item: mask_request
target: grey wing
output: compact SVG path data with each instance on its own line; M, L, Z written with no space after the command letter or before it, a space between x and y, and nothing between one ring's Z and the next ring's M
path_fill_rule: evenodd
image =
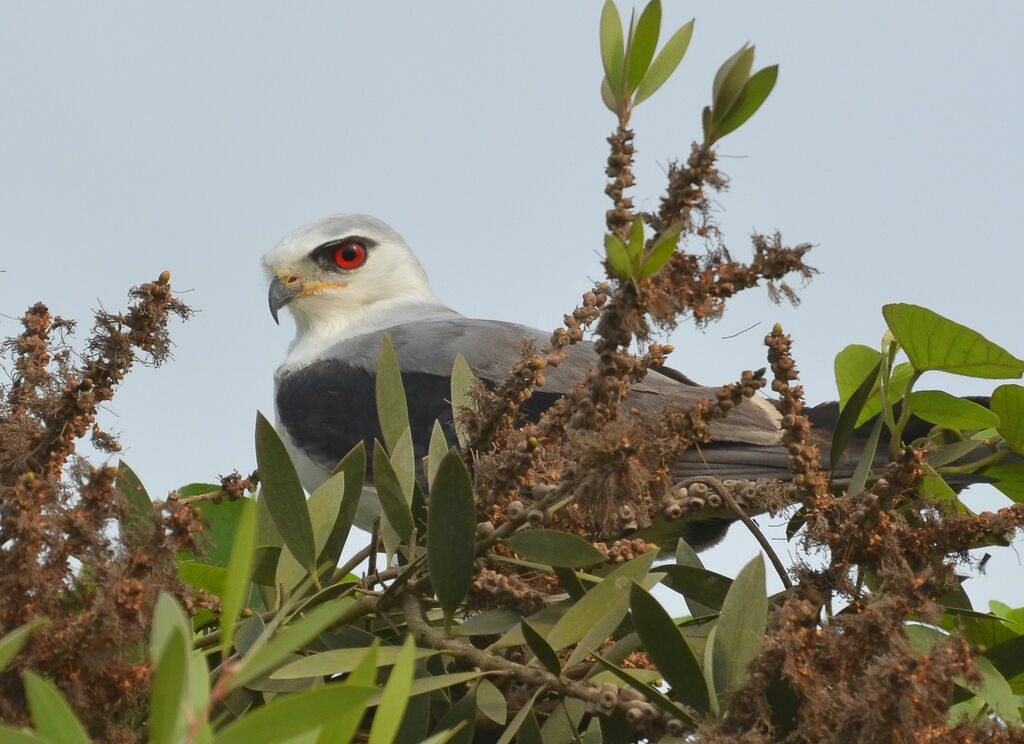
M437 320L414 321L347 340L333 350L331 355L373 369L383 336L386 332L391 338L403 374L419 374L448 378L457 353L462 353L477 376L486 384L497 385L504 379L509 369L520 359L524 343L533 342L539 347L550 335L540 330L505 322L456 317ZM768 401L756 398L742 402L725 418L712 422L713 440L764 446L780 443L779 413ZM643 382L633 386L627 405L647 412L662 410L668 402L684 405L715 398L716 389L693 384L683 375L670 371L649 374ZM583 342L567 348L568 358L556 368L549 367L545 372L545 385L534 393L551 402L585 377L587 371L597 365L598 359L591 343Z

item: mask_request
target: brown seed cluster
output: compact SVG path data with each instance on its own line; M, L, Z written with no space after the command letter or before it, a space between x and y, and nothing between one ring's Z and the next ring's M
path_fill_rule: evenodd
M11 379L0 390L0 636L35 618L48 619L0 678L0 718L16 725L28 721L20 673L29 667L55 682L96 739L110 742L135 741L135 715L148 698L150 670L142 654L156 597L163 590L182 595L173 556L181 550L195 550L194 539L200 528L198 511L170 504L140 521L125 521L129 506L117 487L117 469L108 465L94 466L75 455L77 442L88 435L98 449L116 453L121 445L95 423L100 405L112 399L117 385L139 359L155 365L167 359L170 345L166 327L170 316L186 317L190 311L173 296L165 277L132 290L133 305L123 314L96 313L96 326L80 357L65 342L74 324L53 316L41 302L28 309L22 320L23 334L2 344ZM122 534L112 534L109 525L121 520Z

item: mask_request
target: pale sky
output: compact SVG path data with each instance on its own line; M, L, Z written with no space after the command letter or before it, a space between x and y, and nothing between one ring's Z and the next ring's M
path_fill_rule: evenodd
M466 315L512 320L551 330L601 272L605 140L615 122L599 99L598 2L437 2L225 2L64 4L6 3L0 37L0 336L21 332L16 319L33 301L44 300L56 314L86 322L92 308L121 309L129 287L171 270L173 286L199 315L173 330L175 360L163 368L133 373L101 422L122 435L124 456L153 494L254 466L253 427L257 408L272 416L271 377L293 332L290 319L275 327L269 315L259 258L292 228L335 211L364 211L389 221L417 251L440 297ZM687 155L717 66L747 41L757 46L756 67L780 63L777 89L751 121L720 144L721 164L733 187L716 199L727 245L739 261L749 256L749 233L780 230L786 243L814 242L809 261L823 273L801 291L801 307L774 306L756 289L732 303L723 320L701 333L684 324L672 336L672 364L707 385L735 380L741 370L764 366L762 338L776 320L792 335L809 402L835 398L832 359L848 343L877 345L884 329L880 307L894 301L919 303L977 329L1019 356L1024 355L1020 321L1022 257L1018 227L1023 167L1020 36L1024 7L1016 3L666 2L665 29L697 17L693 41L677 75L633 116L638 154L636 204L653 209L662 191L666 161ZM971 597L1024 604L1020 559L1014 551L996 550L987 576L967 583ZM738 526L724 546L704 554L708 566L732 576L757 550ZM998 382L933 379L953 392L984 394ZM972 508L993 508L1007 501L977 488L965 497Z

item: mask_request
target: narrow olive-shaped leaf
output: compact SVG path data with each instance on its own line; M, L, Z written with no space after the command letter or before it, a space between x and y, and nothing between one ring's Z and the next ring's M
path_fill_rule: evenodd
M847 489L848 493L859 494L864 488L870 475L884 422L880 415L876 420L863 449Z
M377 674L381 649L379 638L375 638L369 648L354 649L361 655L351 667L351 672L345 682L354 686L372 686L376 685Z
M253 560L253 553L255 534L256 511L254 502L247 500L241 516L224 581L224 591L221 597L221 618L220 625L222 658L226 659L230 656L236 623L249 592Z
M450 742L455 742L456 738L464 728L468 725L468 721L461 721L452 727L436 733L422 740L421 744L447 744Z
M1024 372L1024 361L1015 357L977 332L923 307L909 304L891 304L883 307L883 314L891 331L905 351L916 371L939 370L967 376L996 379L1003 378L1020 378Z
M926 457L926 463L932 467L937 468L947 464L952 463L969 454L983 445L983 442L975 440L958 440L941 446L937 450L929 451Z
M504 726L508 717L508 703L503 693L488 679L482 677L477 684L476 689L478 708L483 714L500 726Z
M472 394L477 384L477 380L465 358L461 353L457 353L453 365L451 377L451 397L454 425L459 445L465 447L468 440L468 434L462 420L463 410L475 410L476 406Z
M649 701L672 717L678 718L696 726L697 721L691 714L650 685L633 676L618 666L609 662L597 653L592 651L592 655L600 666L628 685L642 694Z
M744 87L749 78L754 58L754 46L744 46L724 62L716 74L713 84L712 116L717 138L719 125L732 108L741 95Z
M439 421L435 420L433 426L428 448L428 454L425 464L425 470L427 477L427 483L432 483L442 460L449 450L450 446Z
M617 234L611 233L605 236L605 243L607 260L609 267L618 278L625 279L629 279L632 275L632 268L626 243Z
M391 744L399 728L408 703L414 670L415 646L412 636L407 636L383 691L376 715L374 717L369 736L369 744Z
M624 40L621 19L618 10L612 0L606 0L602 10L600 22L600 50L606 78L609 82L611 89L618 99L623 86L624 60Z
M618 116L619 110L619 105L608 81L607 77L602 79L600 90L602 101L609 110Z
M862 411L876 389L881 368L880 358L869 370L846 401L841 410L834 431L830 451L830 464L834 471L853 433L861 418Z
M765 573L763 557L759 554L740 571L727 594L715 629L716 637L720 642L715 645L713 670L714 688L719 695L739 688L747 676L747 667L761 646L767 622L768 600L765 588Z
M649 68L657 46L660 31L661 19L661 5L660 0L651 0L641 14L636 24L630 48L630 58L628 68L627 94L632 94L636 89Z
M256 448L259 471L262 486L261 495L284 543L302 566L312 569L315 559L315 548L312 526L306 503L306 498L296 469L279 435L262 413L258 413L256 425Z
M36 618L12 630L0 638L0 671L4 670L10 663L28 640L34 630L48 623L48 619Z
M730 578L706 569L687 565L660 565L658 570L666 573L665 584L676 592L708 609L709 613L719 611L733 582Z
M514 716L495 744L510 744L516 737L533 708L533 704L544 688L535 691L532 696Z
M1019 452L1024 452L1024 387L1016 385L1007 384L998 387L992 394L990 403L992 410L1001 418L998 427L999 434L1003 437L1009 447Z
M5 744L55 744L51 741L37 736L33 733L24 729L19 729L0 724L0 740Z
M658 601L634 582L630 590L630 604L635 626L649 657L671 687L675 696L702 714L709 712L710 702L704 678L700 666L689 645L670 616Z
M389 452L393 451L400 437L409 427L409 420L406 396L397 358L389 335L385 334L378 354L375 387L377 413L386 446Z
M458 735L449 740L461 744L471 744L474 740L477 704L475 688L471 688L462 698L457 701L438 723L436 727L438 732L458 727L461 723L461 728Z
M91 739L62 694L52 683L30 670L26 670L23 674L24 688L35 729L41 735L54 742L65 744L90 744Z
M644 248L644 225L642 217L638 215L634 219L630 228L629 241L627 245L627 253L630 263L630 276L636 277L639 271Z
M574 568L591 566L604 561L607 557L590 543L578 536L560 530L528 529L514 534L505 541L508 546L528 560L554 567Z
M270 673L270 679L298 679L310 677L324 677L351 672L365 660L369 648L343 648L324 651L300 658ZM375 651L374 666L390 666L396 663L402 648L398 646L381 646ZM414 655L415 659L423 659L439 654L436 650L416 648Z
M975 402L954 396L942 391L913 391L910 397L912 413L924 420L943 427L953 429L981 429L1000 426L1000 418L996 413Z
M163 656L165 645L176 635L186 642L186 648L192 635L192 628L184 611L174 598L162 591L157 600L154 611L152 627L149 640L149 656L154 663Z
M153 671L150 697L149 740L152 744L172 744L181 740L186 728L183 712L188 669L188 653L187 642L179 633L172 633L168 637L160 656L153 659Z
M360 687L344 684L330 684L319 688L278 698L266 705L250 711L225 728L214 740L215 744L270 744L274 742L291 741L308 732L314 732L327 724L331 725L332 733L337 733L338 720L352 718L357 725L362 718L368 701L378 690L371 687ZM347 741L348 738L331 738L330 741Z
M717 138L721 138L738 128L750 118L760 107L774 88L778 74L778 65L772 65L761 70L751 76L744 86L739 97L717 125L716 130Z
M332 528L319 552L317 565L336 567L348 538L358 507L365 479L366 459L364 444L360 442L342 459L334 469L332 477L318 488L311 497L311 502L322 489L343 488L343 496Z
M375 440L374 447L373 469L377 492L384 516L401 541L406 542L410 539L414 528L413 518L409 503L406 499L397 475L384 449L379 442Z
M245 686L251 680L270 671L301 649L340 618L355 601L347 597L326 602L315 607L299 620L295 621L280 631L264 645L260 646L241 660L240 666L230 681L229 690L235 690Z
M675 251L678 244L679 237L683 224L680 222L673 225L663 232L655 242L640 269L638 277L642 279L651 275L663 267Z
M446 618L450 619L458 608L467 592L473 575L474 541L476 532L475 507L471 478L458 451L452 450L442 459L430 490L427 532L427 558L433 589Z
M524 617L520 623L523 636L527 644L536 657L538 662L554 675L559 676L561 672L561 665L558 656L540 633L538 633Z
M578 601L558 620L545 637L548 643L557 651L583 638L590 630L607 617L620 612L624 615L628 604L628 592L632 582L641 580L647 575L657 556L658 550L652 550L617 567ZM615 627L619 621L615 620Z
M667 80L675 70L683 58L688 48L693 33L694 21L691 20L677 31L664 46L647 69L646 73L636 89L634 97L634 106L653 95Z
M131 532L145 522L146 518L154 514L153 504L141 481L133 470L132 470L122 458L118 464L115 488L126 498L128 509L124 519L126 529Z
M568 568L557 567L553 567L553 572L561 585L573 600L579 600L587 592L575 570Z

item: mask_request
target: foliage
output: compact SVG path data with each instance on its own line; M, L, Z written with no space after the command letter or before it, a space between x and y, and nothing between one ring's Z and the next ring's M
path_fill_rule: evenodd
M1024 362L977 333L924 308L896 303L882 309L887 328L879 348L850 345L835 360L841 406L825 458L803 401L789 339L778 326L765 339L790 473L786 483L672 478L672 463L710 438L710 426L769 384L765 370L744 373L710 400L651 413L623 410L622 399L672 348L649 342L642 357L628 354L629 343L689 316L699 325L719 316L730 295L765 282L773 299L796 296L782 280L793 271L808 279L807 244L787 249L779 236L755 236L750 264L732 261L711 218L707 193L725 187L712 146L754 114L775 85L777 66L753 72L753 47L743 47L719 68L703 118L704 137L683 165L674 163L657 212L637 213L624 191L633 185L632 108L654 94L682 60L694 30L691 20L658 49L662 7L653 0L624 32L617 8L608 0L600 21L604 100L618 120L609 142L606 282L591 289L539 353L530 348L501 385L485 390L460 357L451 376L459 448L436 425L424 463L415 459L402 380L389 340L380 350L376 396L384 441L354 448L308 500L284 445L262 413L255 424L260 493L255 477L228 476L218 485L193 484L154 504L129 466L94 468L68 459L140 349L164 361L167 313L186 314L163 277L134 291L139 303L123 316L101 315L82 368L50 336L70 327L38 304L25 315L25 333L6 346L14 367L0 412L0 683L4 741L368 742L895 741L1022 741L1020 693L1024 687L1024 611L993 603L988 613L972 609L953 569L971 547L1001 545L1024 518L1024 386L1003 384L986 400L966 400L916 386L932 370L990 379L1021 378ZM707 526L738 520L754 531L787 590L768 597L761 555L731 579L704 569L695 550ZM538 420L524 420L519 408L592 324L601 364ZM791 508L794 539L822 556L819 568L783 564L747 514ZM382 508L379 530L340 567L370 463ZM1015 503L995 513L971 514L957 496L964 483L991 480ZM650 592L660 584L682 596L691 615L674 618ZM698 238L714 246L701 258L681 246ZM116 450L114 439L93 428L93 442ZM120 523L116 537L103 531L111 517Z

